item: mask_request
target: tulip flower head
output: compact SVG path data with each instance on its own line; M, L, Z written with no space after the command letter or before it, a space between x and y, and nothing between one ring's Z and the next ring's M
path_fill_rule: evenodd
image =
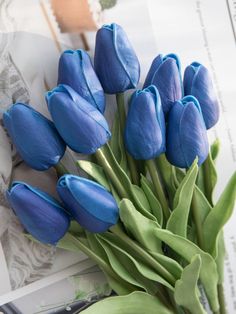
M111 94L120 93L136 87L138 83L140 75L140 67L138 59L131 45L127 36L122 27L114 23L110 25L105 25L97 31L94 62L95 70L97 74L105 92Z
M134 159L141 160L146 160L155 158L165 151L165 122L159 93L155 86L152 85L144 89L136 91L132 96L127 118L125 130L125 145L128 152Z
M191 96L187 96L180 100L175 102L169 114L167 126L166 156L170 163L181 168L189 168L195 159L198 156L198 165L201 165L207 157L209 152L209 147L207 135L207 132L199 103L195 97Z
M58 77L58 84L64 84L68 85L73 88L76 92L102 113L104 113L105 109L105 98L103 89L95 72L93 68L91 60L88 54L84 50L80 49L78 50L68 50L64 51L60 58L59 62Z
M31 167L34 169L43 171L57 164L63 156L65 152L66 146L56 129L53 123L41 114L28 105L21 103L16 103L11 106L9 110L4 113L3 118L4 125L23 160Z
M183 92L182 82L180 68L180 62L176 54L169 54L165 56L159 54L153 61L149 71L145 80L144 87L151 85L155 85L157 88L160 94L163 110L166 116L174 103L174 102L182 98Z
M70 218L61 205L56 200L46 193L23 182L13 182L11 189L7 193L7 197L12 208L24 227L33 237L42 242L48 244L56 245L59 240L63 237L69 228Z
M185 95L192 95L197 98L201 107L202 112L205 123L207 130L214 126L217 122L219 118L219 106L210 75L208 69L199 63L198 62L194 62L186 68L184 75L184 87Z
M59 179L57 186L57 190L60 197L63 201L66 207L72 216L80 225L86 229L91 232L98 233L107 231L109 228L117 223L119 216L119 210L115 200L111 194L102 186L90 180L80 177L72 175L65 175Z
M107 123L103 115L95 108L71 88L67 85L60 85L47 93L46 98L51 116L58 131L61 136L70 148L76 152L87 154L91 154L95 153L97 149L104 145L110 138L111 134Z

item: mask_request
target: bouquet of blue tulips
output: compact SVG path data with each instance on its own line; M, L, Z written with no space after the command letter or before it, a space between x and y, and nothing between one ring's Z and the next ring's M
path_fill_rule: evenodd
M140 67L138 59L122 27L116 24L105 25L97 32L94 62L94 68L88 54L82 50L64 52L59 61L58 86L47 93L46 98L52 122L26 104L14 103L4 115L4 123L9 135L22 158L31 168L41 171L54 167L58 175L57 190L59 198L55 199L45 192L24 182L13 182L7 193L7 197L11 206L31 238L47 244L74 251L82 251L94 260L104 273L116 296L105 299L84 310L83 314L157 314L185 313L198 314L206 313L201 296L206 298L213 314L226 314L223 286L224 246L223 227L232 214L236 195L236 174L234 173L219 199L215 203L212 196L217 179L215 163L219 150L218 140L209 146L207 132L219 120L219 106L208 70L201 63L194 62L187 67L182 78L179 59L175 54L159 55L154 59L146 78L143 89L134 91L126 105L124 91L136 88L139 81ZM67 146L73 151L91 156L90 160L77 160L77 166L88 174L86 178L70 174L61 161ZM116 95L117 107L111 132L104 116L105 106L105 93Z

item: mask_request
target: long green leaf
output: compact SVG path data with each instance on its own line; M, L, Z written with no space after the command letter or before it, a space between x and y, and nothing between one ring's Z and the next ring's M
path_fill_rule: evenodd
M77 160L76 164L84 171L96 181L100 184L104 186L109 192L110 190L110 186L102 167L92 162L85 160Z
M217 203L207 216L203 225L203 232L205 247L206 251L216 257L216 252L217 238L221 230L224 225L229 219L232 214L234 208L236 196L236 171L231 178Z
M207 253L203 251L196 245L190 241L180 236L174 234L167 230L160 229L157 223L148 219L138 212L134 207L130 201L123 199L120 204L120 217L125 226L131 233L134 232L133 235L136 239L139 234L136 230L136 228L141 228L140 232L144 230L148 237L150 234L153 242L153 238L164 242L177 253L190 263L192 258L198 253L201 257L202 261L202 265L200 273L200 277L201 281L204 286L207 295L212 308L214 311L218 310L219 305L218 301L217 290L218 276L216 264L213 258ZM141 240L148 245L145 239ZM131 225L137 227L135 228L131 228ZM126 206L122 205L126 202Z
M98 235L98 237L102 242L109 255L111 259L110 263L114 266L113 269L121 273L120 277L124 276L124 279L130 278L129 279L134 282L132 284L136 281L136 285L144 289L148 292L152 294L157 292L157 286L155 282L161 283L173 291L173 287L164 279L155 272L139 259L133 257L128 251L121 248L120 244L117 245L114 240L115 236L108 233L103 235Z
M167 223L166 229L167 229L176 234L182 236L186 238L187 236L187 229L189 213L190 208L197 175L198 171L197 161L196 159L188 171L186 175L180 184L176 192L176 196L174 200L174 204L177 204L170 216Z
M142 314L146 313L151 314L175 314L168 309L159 301L157 297L155 297L143 292L134 292L126 296L112 297L108 298L96 303L82 312L84 314Z
M217 158L220 150L220 142L218 138L217 138L211 146L211 150L210 148L211 152L212 160L215 161L216 161Z
M199 292L197 286L199 276L201 267L201 259L200 255L195 255L192 259L189 265L184 268L181 278L176 282L174 296L175 300L178 305L182 306L187 309L193 314L207 314L203 307L199 299Z
M157 218L157 222L158 222L161 227L163 223L163 215L162 208L159 202L149 185L147 178L142 175L141 176L141 186L149 202L153 215Z

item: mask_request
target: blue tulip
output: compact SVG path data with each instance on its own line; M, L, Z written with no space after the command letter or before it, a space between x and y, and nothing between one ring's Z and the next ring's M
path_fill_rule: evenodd
M23 160L32 168L38 170L45 170L57 164L63 156L66 148L65 144L61 138L52 122L31 107L22 103L16 103L10 107L10 109L4 113L3 118L4 125Z
M219 106L208 69L199 63L194 62L186 68L184 75L184 87L185 95L191 95L195 96L198 100L200 104L203 116L207 130L214 126L217 122L219 118Z
M47 93L46 99L50 113L57 129L60 134L69 147L76 152L87 154L93 154L110 139L111 136L108 125L103 115L70 87L66 85L60 85Z
M136 55L129 41L127 36L122 27L114 23L110 25L105 25L97 31L94 62L95 70L106 93L111 94L120 93L136 87L139 81L140 73L140 66Z
M153 159L165 151L165 122L160 97L158 91L154 85L152 85L142 90L135 91L132 97L127 118L125 130L125 145L128 152L134 159L143 160Z
M156 86L160 94L163 109L165 116L169 112L174 102L182 98L183 94L183 90L180 69L180 63L178 57L174 54L169 54L165 56L159 54L153 61L149 71L145 80L144 87L146 87L152 84Z
M167 125L167 132L166 155L170 163L181 168L189 168L197 156L198 158L198 165L202 164L208 156L209 148L207 133L199 103L195 97L191 96L185 96L182 100L175 102L169 114L169 117Z
M56 245L59 240L64 236L68 229L70 224L70 217L56 200L46 193L23 182L13 182L11 189L7 193L7 197L12 208L24 227L33 237L42 242L48 244Z
M117 223L119 216L119 210L115 200L111 194L102 186L90 180L80 177L72 175L65 175L59 179L57 186L57 190L60 197L63 201L66 207L72 216L79 224L90 232L99 233L107 231L109 228Z
M93 68L90 57L84 50L80 49L81 50L68 50L64 51L60 58L59 62L58 79L58 84L64 84L68 85L74 89L81 96L101 112L104 113L105 109L105 98L103 89L101 85Z

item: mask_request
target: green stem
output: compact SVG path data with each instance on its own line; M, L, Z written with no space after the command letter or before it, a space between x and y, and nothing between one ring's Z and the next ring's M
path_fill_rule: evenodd
M96 151L95 155L99 163L103 168L106 174L112 182L116 189L121 198L129 198L128 194L127 193L119 179L116 175L116 174L110 165L102 148L101 148Z
M176 280L174 276L157 261L143 249L134 241L128 236L124 233L118 225L115 225L110 228L110 231L117 235L123 242L131 248L131 250L134 250L139 258L156 270L159 275L166 280L174 287L175 285Z
M195 191L193 191L192 203L191 204L192 216L195 224L197 237L197 241L201 249L204 249L204 244L202 232L202 223L199 216L198 205L196 197Z
M125 126L126 116L125 108L124 93L118 93L117 95L116 93L117 108L119 117L120 129L122 139L123 139ZM126 156L130 172L132 181L134 184L139 185L140 183L140 181L136 163L134 159L126 152Z
M77 238L71 234L70 233L68 234L71 240L80 250L97 263L99 267L101 267L102 270L110 276L119 282L120 278L119 277L112 269L102 258L97 255L84 244Z
M218 290L218 296L220 307L220 314L227 314L225 301L224 290L223 284L218 284L217 288Z
M212 197L212 186L211 182L210 167L210 153L209 153L207 158L202 165L203 169L203 175L204 183L205 193L206 197L211 205L213 206Z
M60 162L54 166L55 169L57 173L58 178L59 178L64 175L69 173L69 172L64 165Z
M161 184L154 160L146 160L146 164L151 177L152 181L153 182L157 197L161 204L165 218L166 222L167 221L170 215L170 212L167 200Z

